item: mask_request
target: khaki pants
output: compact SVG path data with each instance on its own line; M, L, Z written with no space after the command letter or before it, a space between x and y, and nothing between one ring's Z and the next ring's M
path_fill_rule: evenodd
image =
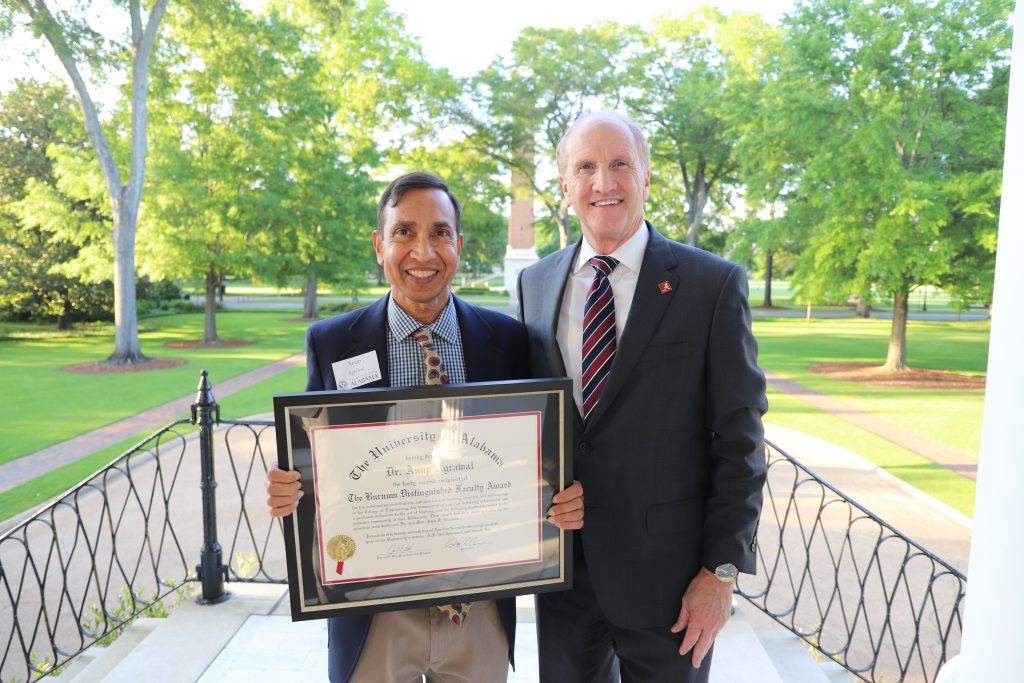
M508 669L508 640L494 601L475 602L463 625L455 625L434 606L375 614L364 647L349 683L418 683L424 674L428 683L498 683L506 681Z

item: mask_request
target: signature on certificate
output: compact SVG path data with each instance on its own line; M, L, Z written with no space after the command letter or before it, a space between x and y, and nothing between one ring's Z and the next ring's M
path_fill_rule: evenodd
M461 538L453 538L448 540L443 547L446 550L460 550L464 551L491 544L491 542L483 540L476 536L466 536Z
M389 559L428 554L429 551L415 547L415 544L407 542L392 545L383 552L377 555L377 560Z

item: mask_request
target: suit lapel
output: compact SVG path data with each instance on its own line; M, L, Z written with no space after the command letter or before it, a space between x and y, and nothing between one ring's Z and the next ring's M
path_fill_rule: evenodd
M331 363L357 356L374 350L381 372L382 379L362 386L367 387L390 387L390 378L387 345L387 307L390 296L389 294L365 308L366 312L353 323L345 340L345 344L340 348L339 353Z
M588 421L593 424L600 420L615 396L628 381L638 360L648 345L663 316L678 290L678 275L674 272L678 264L668 247L668 240L655 231L649 223L650 236L641 267L627 322L618 346L604 390ZM666 293L661 292L660 284L667 281L672 289Z
M539 280L538 287L550 287L557 282L558 288L557 296L546 295L543 291L535 292L534 300L540 302L539 313L539 320L546 333L544 338L550 340L545 349L548 367L552 368L557 376L565 376L567 373L557 339L557 326L570 270L576 260L582 240L578 240L572 249L566 248L553 255L546 273Z
M489 381L495 379L501 368L496 366L495 360L500 358L500 350L491 344L492 331L489 325L467 304L457 297L454 297L457 319L461 338L465 372L467 382Z

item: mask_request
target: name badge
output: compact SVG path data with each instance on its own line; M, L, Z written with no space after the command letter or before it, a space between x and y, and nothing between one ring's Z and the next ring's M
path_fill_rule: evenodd
M344 390L355 388L378 380L382 378L378 361L375 350L360 355L333 363L332 367L338 390Z

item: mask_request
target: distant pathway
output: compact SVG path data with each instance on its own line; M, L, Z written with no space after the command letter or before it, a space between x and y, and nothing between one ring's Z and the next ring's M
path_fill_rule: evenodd
M237 310L284 309L302 309L304 305L301 297L289 297L283 296L278 298L228 295L224 299L225 308ZM988 319L988 311L969 310L962 312L930 312L912 311L908 312L908 320L953 321L979 321ZM754 318L762 317L806 318L806 307L783 307L768 309L752 307L751 312ZM853 318L857 315L851 308L812 308L811 317L817 319ZM515 316L518 310L514 305L488 304L482 306ZM877 319L892 319L892 311L872 310L870 316ZM476 299L470 298L466 300L473 304Z
M976 481L978 457L912 431L883 418L858 409L839 399L816 391L796 382L765 371L769 386L780 391L797 397L813 406L853 424L952 471Z
M186 414L195 397L193 393L119 421L0 465L0 492L6 491L34 478L89 455L132 436L146 432ZM977 456L961 451L923 435L917 434L888 420L855 408L839 399L813 390L796 382L766 371L768 384L779 391L795 396L814 406L972 480L977 478ZM214 395L220 399L303 363L305 354L299 353L214 385ZM244 304L240 297L230 302L232 307L243 308L269 306L262 303ZM515 306L492 305L487 307L513 316L517 313ZM769 312L755 310L755 314ZM287 305L284 301L274 306Z
M0 492L6 491L64 465L71 463L127 438L152 430L188 413L196 395L194 392L140 413L0 465ZM300 353L266 365L213 385L214 395L218 400L304 363L306 354Z

